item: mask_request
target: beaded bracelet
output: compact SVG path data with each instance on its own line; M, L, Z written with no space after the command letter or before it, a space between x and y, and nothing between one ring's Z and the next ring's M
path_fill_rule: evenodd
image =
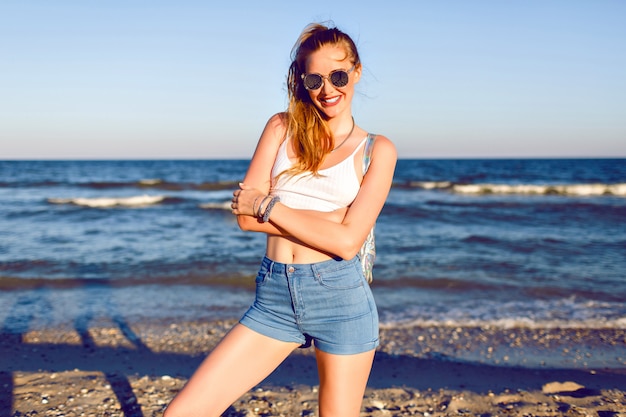
M262 222L264 222L264 223L269 221L270 213L275 204L276 203L280 201L280 198L277 196L273 196L275 197L272 197L266 208L262 218Z

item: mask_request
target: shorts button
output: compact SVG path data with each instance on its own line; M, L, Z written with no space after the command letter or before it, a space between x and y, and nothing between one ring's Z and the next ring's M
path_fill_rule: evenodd
M289 266L288 271L289 273L293 273L295 270L296 269L292 266Z

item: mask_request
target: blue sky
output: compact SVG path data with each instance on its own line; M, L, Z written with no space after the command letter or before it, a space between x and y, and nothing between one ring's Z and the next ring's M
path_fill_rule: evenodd
M360 51L365 71L352 107L357 124L369 131L384 134L396 143L401 158L544 157L626 157L626 2L621 0L433 1L220 1L125 1L3 0L0 4L0 159L249 158L267 118L286 107L285 79L292 45L304 26L310 22L331 20L355 39Z

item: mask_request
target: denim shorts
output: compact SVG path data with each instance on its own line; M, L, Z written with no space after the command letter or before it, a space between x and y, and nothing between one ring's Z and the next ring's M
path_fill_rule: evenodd
M307 347L312 341L316 348L331 354L356 354L374 349L379 345L378 315L373 295L362 271L358 257L348 260L331 260L310 264L286 264L275 262L265 256L256 278L256 296L255 301L239 322L257 332L277 340L299 343Z

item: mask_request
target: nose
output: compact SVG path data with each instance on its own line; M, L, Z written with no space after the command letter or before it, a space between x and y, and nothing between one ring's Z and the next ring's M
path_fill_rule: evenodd
M328 78L329 77L324 77L322 78L322 82L321 91L325 94L329 92L334 91L334 87L333 85Z

